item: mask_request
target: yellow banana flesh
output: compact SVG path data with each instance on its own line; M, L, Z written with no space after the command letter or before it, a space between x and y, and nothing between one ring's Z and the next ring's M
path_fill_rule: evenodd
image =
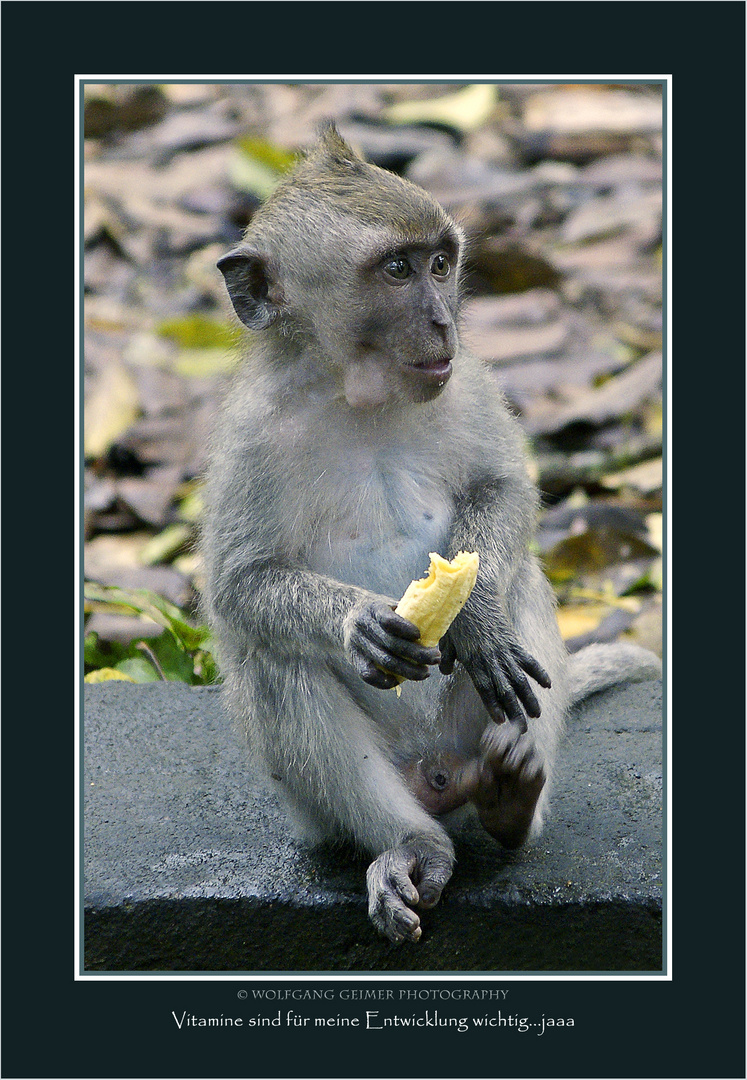
M460 552L450 561L435 553L431 553L429 570L425 577L411 582L394 611L416 625L420 631L420 643L429 647L436 646L466 602L474 586L479 566L478 552Z

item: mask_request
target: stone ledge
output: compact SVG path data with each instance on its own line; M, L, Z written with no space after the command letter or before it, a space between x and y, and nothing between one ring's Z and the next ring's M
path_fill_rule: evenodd
M114 682L84 687L85 971L380 972L659 972L662 967L662 775L661 682L625 685L595 696L571 716L563 746L550 819L538 843L519 852L504 852L477 826L457 843L457 869L439 906L425 916L423 940L414 946L394 946L377 937L366 917L364 878L366 862L347 851L307 848L294 839L275 796L249 764L241 740L223 714L219 690L161 683L141 686Z

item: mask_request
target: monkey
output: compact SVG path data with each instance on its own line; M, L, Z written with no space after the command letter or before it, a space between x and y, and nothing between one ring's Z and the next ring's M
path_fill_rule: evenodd
M393 943L420 939L422 913L437 904L455 866L454 824L469 811L501 845L514 849L539 833L545 818L559 738L570 702L623 676L653 677L660 661L636 646L594 646L570 658L560 637L551 588L530 548L540 499L527 467L524 436L488 369L460 342L459 319L465 233L425 190L360 158L331 123L255 214L240 244L218 261L234 311L249 333L246 354L224 403L207 466L202 544L206 608L215 639L228 711L241 722L251 750L311 839L346 838L373 859L366 873L369 918ZM473 593L437 648L420 645L417 627L393 611L407 584L425 572L431 550L450 558L462 550L479 552L480 567Z

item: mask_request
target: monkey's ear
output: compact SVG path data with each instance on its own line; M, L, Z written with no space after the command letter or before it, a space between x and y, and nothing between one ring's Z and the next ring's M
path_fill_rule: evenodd
M248 248L241 247L229 252L218 261L217 266L223 274L228 292L237 315L244 325L253 330L260 330L269 326L277 317L279 313L277 302L271 295L271 285L266 263L260 254Z

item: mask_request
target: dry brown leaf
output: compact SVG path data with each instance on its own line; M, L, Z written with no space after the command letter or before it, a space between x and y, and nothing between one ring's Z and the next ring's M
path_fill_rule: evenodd
M136 382L127 370L119 365L113 364L103 369L86 402L84 420L85 431L84 444L86 458L100 458L118 437L125 433L138 416L140 409L140 401Z

